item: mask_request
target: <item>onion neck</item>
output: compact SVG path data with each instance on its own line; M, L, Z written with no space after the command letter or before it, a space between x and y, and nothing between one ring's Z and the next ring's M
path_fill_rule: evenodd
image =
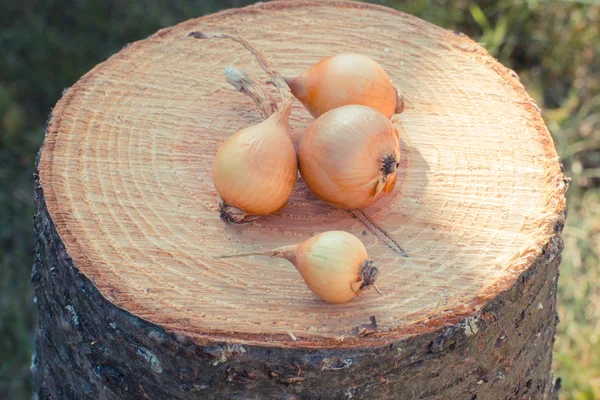
M282 103L277 112L272 117L276 119L277 123L285 125L287 127L289 123L289 117L291 113L292 105L292 101L291 97L287 97L282 99Z
M286 83L289 87L293 95L297 98L301 100L305 98L306 96L306 92L304 83L302 78L301 77L298 77L294 78L284 78L284 79Z
M265 252L265 254L273 258L282 258L287 260L297 267L297 251L299 247L299 243L295 245L292 245L280 247L269 251Z

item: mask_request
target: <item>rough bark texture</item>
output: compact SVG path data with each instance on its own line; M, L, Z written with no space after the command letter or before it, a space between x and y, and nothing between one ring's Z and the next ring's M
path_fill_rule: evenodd
M377 348L359 349L293 349L250 346L223 342L199 343L145 321L120 309L104 299L91 281L79 273L66 251L47 211L41 187L36 183L37 214L35 218L36 256L32 277L39 309L39 326L36 338L37 353L32 366L38 399L213 399L361 399L557 399L557 388L551 371L552 349L558 316L556 312L556 290L562 243L562 220L555 225L556 234L533 265L521 275L513 287L485 306L482 312L457 324L426 335L415 336Z

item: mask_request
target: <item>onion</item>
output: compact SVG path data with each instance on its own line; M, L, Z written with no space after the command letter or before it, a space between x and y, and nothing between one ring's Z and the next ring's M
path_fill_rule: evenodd
M258 124L239 130L226 140L218 150L213 163L213 181L219 196L219 204L222 220L234 223L241 223L249 216L267 215L280 209L285 205L294 188L298 173L296 152L288 132L289 117L291 110L291 95L283 93L283 101L281 107L271 115L272 103L261 87L246 74L229 66L225 71L228 81L239 91L247 94L256 102L266 119Z
M311 114L315 118L335 108L352 104L369 106L379 111L389 118L394 114L402 111L403 101L398 97L398 93L390 78L382 67L372 59L364 55L352 53L344 53L326 58L309 68L296 78L286 79L293 95L298 98Z
M320 198L335 207L347 209L356 209L365 207L386 193L391 193L395 185L400 156L400 149L397 129L385 115L367 106L355 105L348 105L328 111L309 125L300 144L298 155L300 171L307 186Z
M230 222L241 223L247 215L266 215L276 211L285 205L294 188L297 177L297 160L294 146L288 134L288 121L292 102L287 102L279 110L264 121L256 125L239 130L224 142L216 154L213 166L213 180L220 197L219 202L222 218Z
M356 236L344 231L328 231L319 234L299 244L281 247L261 252L221 256L217 258L240 257L254 255L263 255L275 258L283 258L291 262L297 269L312 292L325 301L332 303L343 303L352 299L363 289L374 284L379 274L378 270L369 259L367 252L362 242Z

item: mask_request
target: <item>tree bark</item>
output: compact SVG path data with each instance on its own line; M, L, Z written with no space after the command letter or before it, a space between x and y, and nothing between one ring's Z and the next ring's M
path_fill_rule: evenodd
M36 187L37 214L35 218L36 258L32 275L39 312L39 327L36 338L37 353L32 364L38 399L135 399L140 398L161 399L297 399L491 399L556 399L559 384L554 382L551 370L552 350L558 316L556 310L556 291L560 261L562 221L555 223L556 234L544 249L543 254L516 281L512 288L500 294L477 314L458 323L424 335L418 335L377 348L355 349L313 349L275 348L219 342L201 343L143 320L113 305L102 296L92 282L77 270L64 247L45 206L42 188Z
M566 206L564 196L567 187L549 134L534 104L514 75L467 38L382 7L349 2L296 1L268 3L188 21L132 45L85 75L55 106L36 168L35 262L32 275L40 315L32 370L38 399L481 399L556 399L559 386L551 372L552 349L557 321L556 292ZM286 209L246 227L232 228L219 219L209 168L216 146L233 131L257 121L248 100L218 82L214 70L240 49L236 44L201 44L186 34L198 29L218 30L250 35L288 71L297 64L311 65L272 50L280 45L279 35L299 42L296 54L319 57L344 50L377 53L395 83L405 90L406 108L396 117L404 127L402 173L393 194L357 216L322 204L300 183ZM343 228L360 236L381 271L382 296L369 292L344 305L327 305L311 295L293 271L261 257L225 264L215 257L226 252L244 252L297 242L319 231ZM291 135L296 139L311 117L296 103ZM400 31L407 34L383 47L376 37L396 38ZM201 76L188 76L201 59ZM354 29L372 37L352 37ZM347 32L353 40L340 39L340 32ZM408 257L393 248L400 244ZM377 326L367 324L373 314Z

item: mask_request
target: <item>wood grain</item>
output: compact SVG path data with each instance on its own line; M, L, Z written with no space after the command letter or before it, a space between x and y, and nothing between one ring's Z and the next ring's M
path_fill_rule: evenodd
M200 339L227 338L235 342L289 347L368 346L435 330L478 312L489 300L511 287L555 235L554 226L565 217L564 180L553 143L537 107L514 75L468 38L384 7L348 2L293 1L268 3L188 21L132 44L86 74L64 95L53 111L39 165L40 183L49 213L74 265L115 305L156 325ZM324 57L346 51L362 52L380 63L405 95L405 110L396 117L404 125L402 166L394 193L364 211L370 219L406 251L409 257L401 257L350 213L324 205L299 182L287 207L248 226L233 227L220 221L210 168L218 146L236 130L260 121L261 115L249 99L229 87L221 71L230 64L262 79L266 78L250 54L240 45L227 40L199 41L187 37L189 31L223 32L242 36L264 52L272 66L291 77ZM369 291L348 304L332 305L320 301L306 287L297 272L284 261L259 258L215 260L215 256L226 253L255 251L298 242L320 232L333 229L347 230L359 236L382 273L377 283L384 295ZM297 142L311 118L296 100L291 119L293 140ZM373 315L377 316L378 333L363 338L355 338L351 332Z

